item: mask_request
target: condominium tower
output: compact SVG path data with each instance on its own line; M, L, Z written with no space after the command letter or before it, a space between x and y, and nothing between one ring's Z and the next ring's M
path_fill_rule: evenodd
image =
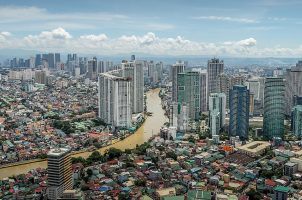
M223 61L216 58L212 58L214 59L209 60L207 65L208 83L208 96L212 93L218 92L217 89L216 84L217 86L217 76L223 73L224 69L224 63Z
M141 61L135 60L130 62L124 61L122 64L122 77L128 78L130 82L130 93L131 109L133 113L140 113L144 111L144 68L143 70L144 65L144 61Z
M285 127L284 128L285 112L285 84L283 79L281 78L274 78L270 77L272 78L266 78L265 82L264 95L264 108L263 129L265 137L269 139L273 139L274 137L278 137L283 138Z
M214 135L218 135L221 128L225 125L226 109L226 95L223 93L211 93L209 99L209 114L210 118L209 121L210 129L212 136Z
M131 79L127 77L121 77L121 70L118 70L100 74L98 78L99 88L99 116L105 123L110 124L116 127L122 127L129 128L131 125L131 98L130 94L131 88Z
M189 118L193 120L197 120L200 119L200 76L198 72L195 72L191 71L191 72L182 73L178 73L177 80L177 84L178 88L177 89L177 93L178 97L177 98L177 102L181 104L185 102L188 107L189 113Z
M177 92L178 88L177 83L179 82L177 81L178 75L179 73L183 73L185 70L186 66L185 62L179 61L177 63L172 65L171 67L172 83L172 100L173 102L177 102L177 98L178 96Z
M286 115L290 116L291 111L294 106L294 96L302 96L302 61L299 61L296 65L290 69L287 69L285 74L286 84L286 107Z

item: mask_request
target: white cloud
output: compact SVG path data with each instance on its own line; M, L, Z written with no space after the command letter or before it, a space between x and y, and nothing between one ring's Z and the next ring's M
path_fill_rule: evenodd
M91 34L92 35L86 35L80 36L80 39L95 41L104 41L108 39L108 37L104 34L95 35Z
M221 43L214 43L200 42L189 40L181 36L171 37L167 38L157 36L154 32L149 32L143 35L125 35L116 38L110 37L103 33L96 35L83 35L76 37L71 34L63 28L57 28L49 31L43 31L39 34L35 35L29 35L23 38L19 38L7 32L0 32L0 48L18 48L43 51L50 51L88 53L103 55L121 54L135 52L156 55L218 55L241 56L288 56L301 55L302 51L302 46L295 49L286 48L278 46L270 48L257 48L257 41L254 37L236 41L228 41Z
M245 18L238 18L226 16L198 16L196 17L192 17L192 19L201 20L205 20L222 21L234 22L245 23L257 23L257 20Z

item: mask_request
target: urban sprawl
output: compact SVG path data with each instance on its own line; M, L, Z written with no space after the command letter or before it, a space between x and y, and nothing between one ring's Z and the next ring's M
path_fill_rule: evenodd
M136 58L133 54L130 59L116 63L98 58L80 57L76 54L67 54L67 60L61 60L61 53L47 53L26 59L16 58L5 60L0 67L0 199L23 199L78 200L82 199L117 200L217 200L253 200L260 199L275 200L302 200L302 60L291 66L255 66L233 67L218 58L211 58L203 65L195 66L185 61L177 61L173 64ZM160 110L156 110L156 105L160 105Z

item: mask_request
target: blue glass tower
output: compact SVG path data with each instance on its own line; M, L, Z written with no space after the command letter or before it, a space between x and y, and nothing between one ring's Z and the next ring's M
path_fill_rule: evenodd
M229 132L229 136L232 137L239 136L240 140L244 141L248 139L249 117L249 110L250 96L249 91L246 86L240 85L235 85L230 91L229 101L230 115Z

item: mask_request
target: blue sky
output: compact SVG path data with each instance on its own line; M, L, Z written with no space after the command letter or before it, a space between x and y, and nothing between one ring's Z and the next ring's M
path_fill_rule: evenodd
M296 56L302 53L302 16L301 12L302 0L261 0L257 1L221 0L217 1L193 0L112 0L108 1L92 0L81 1L77 0L68 1L56 0L32 0L20 1L12 0L8 1L0 0L0 48L17 48L46 51L69 51L76 50L89 53L112 54L126 53L130 51L139 53L177 55L188 54L192 55L205 54L211 55L216 54L239 56Z

